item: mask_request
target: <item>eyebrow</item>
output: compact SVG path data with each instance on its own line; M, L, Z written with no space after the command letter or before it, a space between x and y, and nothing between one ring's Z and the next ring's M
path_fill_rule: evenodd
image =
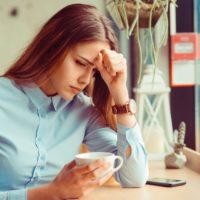
M88 64L93 65L95 64L85 58L79 55L77 56L79 57L88 63Z

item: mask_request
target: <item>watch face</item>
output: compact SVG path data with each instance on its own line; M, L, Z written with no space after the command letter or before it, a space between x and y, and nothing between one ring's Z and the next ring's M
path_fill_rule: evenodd
M130 113L135 114L136 113L137 105L136 107L136 103L132 98L129 103L129 105Z

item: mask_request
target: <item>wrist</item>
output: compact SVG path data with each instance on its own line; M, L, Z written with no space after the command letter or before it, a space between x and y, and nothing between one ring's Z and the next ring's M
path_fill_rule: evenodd
M114 90L118 92L111 92L112 97L115 105L122 105L126 104L129 100L130 99L129 96L127 88L124 89L122 88Z
M49 184L36 188L29 189L27 193L27 200L36 200L34 199L41 200L45 199L52 200L59 200L52 191L53 191Z
M112 110L113 114L127 114L127 113L131 114L131 115L136 113L136 107L137 109L136 103L133 99L129 99L128 102L124 103L126 104L120 105L119 104L117 105L112 106Z

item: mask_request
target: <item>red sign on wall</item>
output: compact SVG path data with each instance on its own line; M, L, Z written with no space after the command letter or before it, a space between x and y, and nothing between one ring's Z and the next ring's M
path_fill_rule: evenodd
M178 33L176 34L171 36L171 59L174 60L193 60L200 59L200 38L198 34L196 33Z
M171 63L170 78L171 86L175 87L192 86L195 84L196 80L196 75L198 64L197 60L200 60L200 38L199 34L195 33L178 33L176 34L171 36Z

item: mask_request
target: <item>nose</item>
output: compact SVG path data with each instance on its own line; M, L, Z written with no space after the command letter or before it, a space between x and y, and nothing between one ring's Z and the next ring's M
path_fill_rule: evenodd
M89 84L92 78L93 74L93 70L91 68L90 70L86 70L83 74L82 73L80 77L79 75L78 81L80 84L85 85L85 86Z

